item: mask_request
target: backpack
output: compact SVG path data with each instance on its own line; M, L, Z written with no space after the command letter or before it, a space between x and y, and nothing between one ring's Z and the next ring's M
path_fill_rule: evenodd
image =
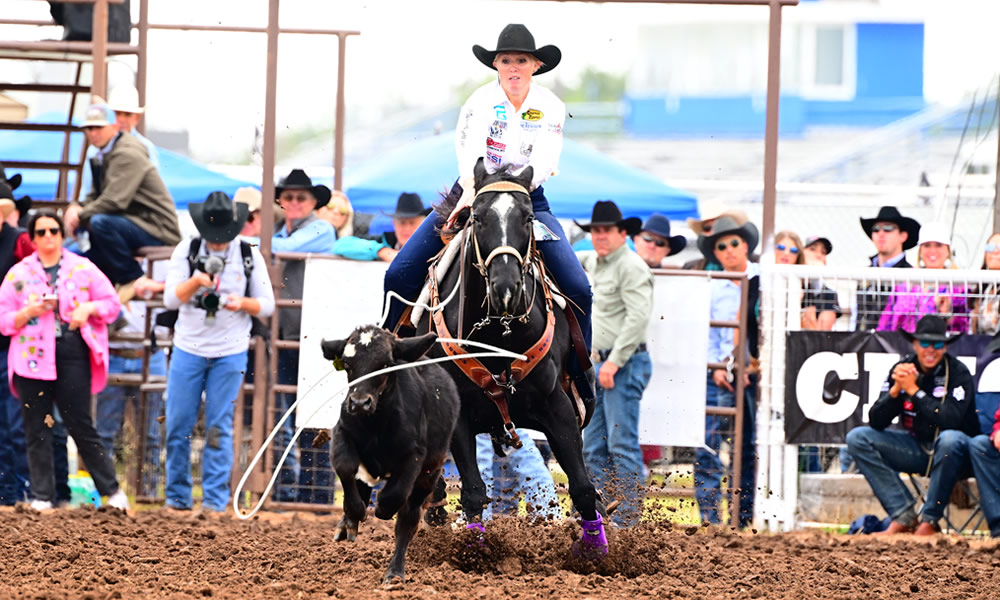
M250 291L251 276L254 264L250 243L240 239L240 248L246 284L244 296L248 295ZM166 310L156 315L155 320L155 325L165 327L174 330L179 314L179 310ZM190 242L189 250L187 258L189 266L189 275L193 275L196 268L202 240L200 237L194 237ZM269 328L259 318L252 316L251 337L259 336L265 339L269 338ZM151 331L150 336L153 349L156 349L155 332Z

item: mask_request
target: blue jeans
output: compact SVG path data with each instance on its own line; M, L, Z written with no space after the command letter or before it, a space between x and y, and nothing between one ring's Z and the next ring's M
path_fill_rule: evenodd
M579 308L576 313L589 354L591 347L591 316L592 294L589 281L560 224L551 212L541 186L531 193L534 216L561 239L541 242L536 243L543 256L547 270L551 273L560 288ZM428 272L428 261L444 247L436 228L444 222L433 213L418 228L390 264L385 274L384 287L386 292L392 291L411 301L418 297ZM391 329L395 327L406 307L397 300L393 299L385 327ZM576 362L571 352L571 362ZM582 365L585 370L590 365Z
M982 433L988 436L992 433L994 422L994 416L1000 406L1000 392L977 392L975 398L977 413Z
M594 413L591 421L584 431L583 447L585 463L596 488L603 494L606 501L610 501L610 497L622 497L622 504L611 517L618 526L627 527L635 525L641 517L644 494L643 460L639 440L639 423L640 401L651 376L651 361L647 352L637 352L614 374L614 388L605 389L598 385ZM604 362L595 365L595 372L599 373Z
M476 436L477 450L477 463L487 489L487 496L492 500L481 515L484 521L500 514L514 516L518 514L519 499L523 495L530 516L556 519L562 516L553 478L538 449L527 430L518 429L523 445L520 449L507 449L507 457L496 457L489 434L480 434Z
M731 474L731 467L724 470L718 455L724 438L732 441L729 432L734 430L734 418L725 416L706 415L705 447L697 450L695 454L694 475L695 493L702 521L717 524L721 522L719 511L722 477L724 472ZM756 473L754 447L755 434L756 392L756 381L753 377L744 392L739 505L739 527L746 527L752 524ZM706 387L706 406L719 407L735 407L735 393L716 386L709 372Z
M172 351L167 387L166 416L167 454L166 473L166 505L179 509L189 509L193 506L190 458L190 440L197 422L203 391L205 398L204 408L206 437L202 460L203 505L210 510L220 512L225 510L230 498L230 480L233 462L233 429L235 400L240 392L247 359L246 351L218 358L206 358L189 353L175 347Z
M138 416L139 407L139 392L137 387L127 386L109 385L97 395L96 428L109 456L114 457L114 442L122 427L126 404L132 403ZM146 396L147 400L147 413L145 453L141 466L142 480L141 495L154 496L160 480L160 444L161 440L160 423L157 419L163 412L163 392L148 392ZM142 358L126 358L112 354L109 358L109 373L114 374L142 374ZM162 350L150 355L149 375L166 376L166 356Z
M860 426L850 431L846 439L850 453L889 517L911 527L915 501L906 485L900 478L900 473L924 474L931 460L918 441L907 432L895 430L878 431L868 426ZM934 444L933 459L925 504L920 510L919 521L937 523L949 501L954 486L959 477L971 475L969 451L971 438L959 430L945 430L940 432Z
M18 502L27 501L29 489L29 475L22 415L20 403L11 392L8 379L8 351L0 351L0 505L11 506Z
M134 251L143 246L161 246L165 243L151 235L123 215L97 214L91 217L88 224L91 246L86 256L115 284L123 284L136 280L144 274L140 264L133 256Z
M977 483L980 499L980 503L992 536L1000 538L1000 453L990 441L987 435L979 435L971 439L969 446L970 458Z

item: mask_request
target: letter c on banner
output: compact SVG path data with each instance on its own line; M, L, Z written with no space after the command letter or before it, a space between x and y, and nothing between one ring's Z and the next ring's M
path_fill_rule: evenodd
M859 374L858 362L856 353L841 354L833 352L819 352L810 356L801 366L796 381L796 398L800 408L807 419L822 423L837 423L848 419L856 410L860 399L857 395L843 390L836 404L829 404L823 400L823 384L828 372L833 371L843 380L853 380L858 378Z

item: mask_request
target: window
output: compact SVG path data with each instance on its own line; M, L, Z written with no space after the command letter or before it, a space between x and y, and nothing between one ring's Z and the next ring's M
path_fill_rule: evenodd
M801 84L803 97L811 99L826 100L850 100L854 98L856 89L856 25L823 24L823 25L804 25L801 37Z

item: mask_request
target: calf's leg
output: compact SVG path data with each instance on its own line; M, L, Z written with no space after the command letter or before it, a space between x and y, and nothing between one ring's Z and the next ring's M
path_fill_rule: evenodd
M384 578L384 583L388 584L397 579L401 582L405 580L404 572L406 551L419 526L420 514L421 507L426 498L431 494L432 487L421 477L415 484L410 495L397 514L395 528L395 550Z

